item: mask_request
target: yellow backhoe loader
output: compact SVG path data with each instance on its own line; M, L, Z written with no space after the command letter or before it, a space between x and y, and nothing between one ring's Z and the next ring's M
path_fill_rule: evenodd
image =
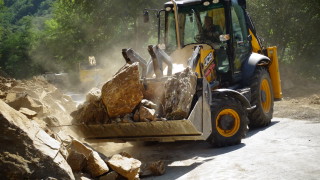
M122 53L128 63L139 62L142 68L141 80L146 88L150 87L155 83L162 84L172 75L172 64L177 63L187 65L197 76L197 88L188 118L166 121L127 123L96 125L82 125L78 127L87 139L105 139L111 141L123 140L162 141L193 140L206 140L216 146L225 146L237 144L244 138L249 127L262 127L270 124L273 114L274 100L280 100L282 96L281 86L276 47L264 48L256 34L256 30L246 10L246 0L184 0L176 1L172 0L164 4L164 9L157 11L159 19L159 45L147 47L152 58L148 63L131 49L124 49ZM162 64L168 64L168 74L164 76ZM148 9L144 11L145 20L148 21ZM166 24L162 28L160 24ZM155 73L155 78L151 76Z

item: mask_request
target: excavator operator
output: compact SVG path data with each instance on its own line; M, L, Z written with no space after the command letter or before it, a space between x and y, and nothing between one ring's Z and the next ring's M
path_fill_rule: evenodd
M214 26L212 17L208 16L205 16L204 23L203 32L202 30L202 35L201 39L206 43L213 46L216 50L217 45L220 43L219 36L223 33L219 25L215 25Z

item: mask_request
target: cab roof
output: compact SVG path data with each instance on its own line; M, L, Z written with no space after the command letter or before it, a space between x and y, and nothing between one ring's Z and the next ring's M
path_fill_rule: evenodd
M177 5L180 6L195 5L201 4L206 1L209 1L207 0L176 0ZM170 6L172 6L172 2L170 1L166 3L165 2L165 7Z

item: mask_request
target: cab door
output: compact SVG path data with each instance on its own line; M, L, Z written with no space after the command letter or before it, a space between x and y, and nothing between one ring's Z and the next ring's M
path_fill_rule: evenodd
M241 78L241 67L243 62L250 56L251 52L251 44L249 40L248 39L249 32L246 24L244 11L242 7L239 5L237 0L232 0L231 11L231 17L232 29L231 31L233 39L232 44L234 53L233 60L233 75L235 80L240 80Z

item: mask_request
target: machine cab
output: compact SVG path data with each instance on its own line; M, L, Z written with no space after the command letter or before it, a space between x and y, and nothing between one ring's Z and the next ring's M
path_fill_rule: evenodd
M196 72L207 78L208 82L213 82L215 78L212 70L208 71L208 68L212 67L210 57L211 57L218 75L225 82L235 83L241 80L241 67L243 62L248 59L252 51L251 43L249 40L249 31L246 22L245 3L238 2L238 0L227 1L221 0L215 0L211 1L205 0L181 0L183 1L169 2L165 4L165 31L164 40L166 51L170 54L177 63L185 64L192 53L195 46L200 44L201 48L200 59ZM175 14L175 4L178 8L177 14ZM202 62L203 69L200 68Z

